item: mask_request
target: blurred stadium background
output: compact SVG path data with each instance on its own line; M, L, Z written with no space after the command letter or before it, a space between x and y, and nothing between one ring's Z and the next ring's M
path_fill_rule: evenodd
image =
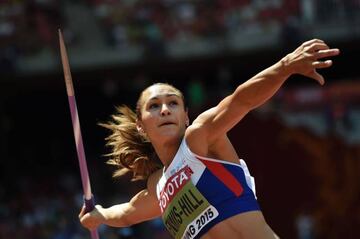
M61 28L65 36L73 77L92 188L98 203L107 206L127 200L145 185L141 182L130 183L128 177L117 181L111 178L112 170L106 163L104 139L108 133L96 124L108 120L116 105L127 104L133 107L142 88L154 82L168 82L180 88L187 96L192 119L205 108L213 105L236 86L279 59L303 41L313 38L321 38L331 46L341 48L342 54L334 59L334 67L321 71L327 81L322 88L314 81L294 75L270 102L250 114L229 133L239 153L246 161L257 182L257 196L268 222L281 238L315 239L319 238L360 238L360 77L359 64L360 42L360 0L354 0L97 0L0 0L0 232L0 239L78 239L89 238L89 233L79 225L77 216L82 203L82 191L70 116L59 53L57 29ZM124 229L104 227L99 228L101 238L152 238L156 239L169 238L159 219Z

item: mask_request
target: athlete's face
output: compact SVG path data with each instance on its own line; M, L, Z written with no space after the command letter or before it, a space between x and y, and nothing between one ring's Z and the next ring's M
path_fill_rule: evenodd
M163 85L153 85L144 91L140 99L140 114L137 125L139 131L145 133L152 143L157 140L168 138L179 138L183 136L189 121L187 112L185 109L184 103L180 92L174 88L168 85Z

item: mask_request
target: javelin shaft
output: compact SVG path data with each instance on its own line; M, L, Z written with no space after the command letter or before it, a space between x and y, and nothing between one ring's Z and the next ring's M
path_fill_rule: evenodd
M68 58L65 45L62 34L59 28L59 37L61 58L63 67L64 75L69 103L71 114L73 129L75 140L77 152L78 159L80 168L81 178L84 194L86 212L91 211L94 207L94 203L92 194L91 189L89 176L86 162L86 158L83 143L78 113L72 79ZM97 239L99 238L98 234L96 230L91 230L91 239Z
M61 32L59 30L60 44L61 58L62 60L65 80L71 114L73 129L76 145L77 152L79 163L83 188L84 192L85 199L89 199L92 197L91 192L90 181L89 179L87 166L81 131L76 102L72 80L66 49Z

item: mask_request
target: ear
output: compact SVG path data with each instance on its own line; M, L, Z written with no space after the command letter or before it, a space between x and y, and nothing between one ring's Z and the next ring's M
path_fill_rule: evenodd
M138 131L140 134L144 134L145 132L143 128L143 126L141 122L142 121L136 120L136 127Z
M185 111L185 115L186 119L185 117L185 123L186 127L188 127L190 123L189 124L188 110L187 108Z

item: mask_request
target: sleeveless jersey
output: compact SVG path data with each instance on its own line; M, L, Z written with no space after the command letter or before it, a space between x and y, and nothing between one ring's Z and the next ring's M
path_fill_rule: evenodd
M164 170L156 188L159 205L161 209L163 222L172 236L177 239L188 239L199 238L218 223L232 216L249 211L260 210L255 195L255 187L254 180L251 176L244 161L240 159L240 164L214 159L199 156L191 152L186 143L185 139L183 139L178 151L173 160L166 170Z

